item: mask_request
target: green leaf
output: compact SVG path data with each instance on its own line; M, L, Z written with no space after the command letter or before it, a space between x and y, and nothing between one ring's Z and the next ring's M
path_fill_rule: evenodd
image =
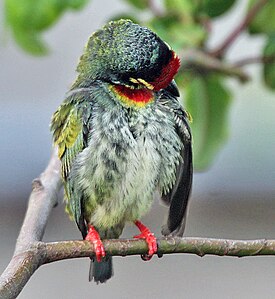
M200 25L196 24L189 24L191 23L186 24L182 22L179 17L172 15L167 15L169 16L154 18L146 25L150 28L155 32L173 48L176 52L181 50L185 47L197 47L201 46L206 37L206 33L204 29Z
M228 127L227 120L228 113L231 100L231 96L229 92L224 86L222 81L218 76L211 75L204 77L194 77L187 85L185 91L185 100L187 110L191 115L193 119L191 125L193 136L194 160L195 170L204 170L211 165L218 152L227 139L227 131Z
M127 2L131 5L138 9L139 9L143 10L148 8L149 6L149 1L151 0L124 0Z
M199 14L205 14L212 18L216 17L221 15L230 9L237 0L165 0L164 3L166 8L169 13L177 14L182 16L185 18Z
M25 30L21 30L17 28L18 29L14 29L14 36L15 40L19 46L27 52L28 52L33 55L40 56L45 55L49 52L47 47L44 42L40 39L39 35L34 32L27 31Z
M177 21L181 27L191 26L196 24L195 18L194 18L196 10L196 1L186 0L165 0L164 3L166 10L166 16Z
M223 14L229 10L234 4L237 1L233 0L204 0L197 2L199 3L197 7L199 12L207 15L212 18L217 17Z
M248 28L250 34L261 34L259 33L271 34L275 32L275 0L269 0L265 5L259 12L250 24ZM249 9L253 6L259 1L257 0L251 0L249 4Z
M41 33L54 24L67 9L80 9L88 0L5 0L5 7L4 5L6 23L11 29L18 44L25 50L33 54L37 54L41 55L47 53L46 48L41 39Z
M270 88L275 90L275 45L275 34L271 36L270 36L264 49L263 55L265 56L263 57L273 57L273 60L270 62L265 63L263 66L263 71L264 81L266 85Z
M66 6L69 8L73 9L74 10L78 10L84 7L85 5L88 1L89 0L69 0L65 1L61 1L66 5L64 7L66 8ZM67 6L66 4L67 2Z
M165 0L164 3L165 6L168 12L168 13L185 14L192 14L193 10L194 12L195 5L195 1L185 0Z

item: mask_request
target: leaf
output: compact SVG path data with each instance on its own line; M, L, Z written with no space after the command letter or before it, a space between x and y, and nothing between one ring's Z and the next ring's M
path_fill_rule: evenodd
M200 13L203 13L207 15L212 18L217 17L223 14L229 10L234 4L237 1L233 0L203 0L198 2L199 3L197 7Z
M67 7L68 7L74 10L78 10L84 7L85 5L88 1L89 0L66 0L68 1L64 1L63 2L65 5L66 8L66 2L67 2Z
M164 2L166 8L169 13L175 13L183 16L186 18L196 15L201 14L207 15L212 18L216 17L221 15L230 9L237 0L196 0L198 1L190 0L166 0Z
M165 6L169 14L170 13L175 13L183 15L185 14L189 14L189 15L193 12L195 5L195 1L185 0L165 0L164 3Z
M33 55L40 56L45 55L49 52L48 48L45 44L40 38L39 35L34 32L27 31L22 30L22 32L19 28L15 28L13 32L14 32L14 36L15 40L19 46L27 52L28 52Z
M204 170L212 164L215 157L227 139L227 119L231 97L230 93L224 86L221 79L218 76L210 75L205 77L194 77L187 85L185 91L185 101L187 110L191 115L193 119L191 126L193 137L194 160L195 170Z
M32 54L36 54L43 55L47 53L46 48L41 38L41 33L54 24L67 9L80 9L88 0L15 0L5 0L5 7L4 5L6 23L11 29L18 44L25 50Z
M149 6L149 1L151 0L124 0L127 2L131 5L138 9L139 9L143 10L148 8Z
M270 36L264 49L263 55L265 56L263 57L273 57L273 60L270 62L264 63L263 67L263 71L264 81L266 85L270 88L275 90L275 34L271 36Z
M181 50L185 47L197 47L202 44L206 37L206 33L204 29L200 25L196 24L187 24L183 23L179 17L173 15L169 15L164 17L153 18L150 22L147 23L147 26L157 33L160 37L168 43L176 52Z
M250 34L261 34L259 33L271 34L275 32L275 0L269 0L265 5L259 12L250 24L248 28ZM249 3L249 8L250 8L258 2L258 0L251 0Z

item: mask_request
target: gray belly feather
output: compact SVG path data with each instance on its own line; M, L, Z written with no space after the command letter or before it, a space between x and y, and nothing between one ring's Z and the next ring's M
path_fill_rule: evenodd
M176 168L180 160L180 151L182 144L178 136L175 132L173 120L171 115L164 115L163 111L155 106L143 108L137 112L131 111L126 112L121 106L115 105L109 109L97 103L93 112L88 146L78 157L76 162L75 183L83 191L85 214L93 225L106 228L118 225L127 221L134 221L144 215L149 209L152 203L154 193L158 187L165 193L175 183Z

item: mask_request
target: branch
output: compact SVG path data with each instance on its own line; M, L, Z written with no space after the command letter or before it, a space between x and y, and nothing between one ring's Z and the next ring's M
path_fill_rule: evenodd
M61 188L60 169L60 162L57 156L57 149L55 148L53 152L48 165L44 172L40 176L40 177L34 180L32 184L32 192L30 196L29 201L27 212L16 244L15 254L19 253L26 250L30 244L37 241L41 241L44 234L44 231L52 208L58 204L58 192Z
M158 255L180 253L184 253L195 254L199 256L210 255L240 257L266 255L275 255L275 240L268 240L264 239L256 240L232 240L208 238L199 238L189 237L183 238L175 237L158 239ZM88 241L65 241L61 242L45 243L45 258L44 263L51 263L59 260L83 257L89 257L94 256L94 249ZM104 240L103 242L107 255L116 256L140 255L147 253L148 249L146 242L142 240L130 239L121 239L119 240Z
M94 256L94 247L87 241L64 241L51 243L35 242L26 252L22 252L12 259L13 265L17 268L10 274L14 275L10 277L9 284L4 285L1 281L0 290L0 298L15 298L20 292L30 277L41 265L66 259L89 257ZM207 254L211 255L240 257L264 255L275 255L275 240L231 240L207 238L168 238L158 239L158 255L180 253L196 254L202 257ZM148 250L146 241L131 239L124 240L104 240L103 242L107 255L117 256L138 255L145 254Z
M266 64L271 63L275 61L275 55L271 55L269 56L259 56L244 58L240 60L235 62L234 65L235 67L239 67L240 68L249 64L260 63Z
M18 237L14 254L9 264L3 273L0 278L0 298L15 298L20 292L36 269L41 265L42 261L41 257L39 254L39 243L42 239L47 222L51 211L54 206L57 205L57 194L61 187L60 170L60 163L57 154L57 149L55 149L52 154L50 161L45 171L40 176L40 177L34 180L32 186L32 192L29 199L28 207L22 227Z
M211 52L211 55L215 57L221 57L225 54L224 53L232 44L240 34L251 22L258 13L264 6L264 5L268 3L268 0L259 0L259 1L255 3L255 5L250 8L245 17L241 22L228 36L221 45Z
M235 77L242 82L246 82L251 79L248 74L243 71L240 67L224 62L219 59L212 56L200 50L196 49L186 49L180 53L181 65L182 69L194 68L199 70L203 70L207 72L215 72L223 74L228 76Z

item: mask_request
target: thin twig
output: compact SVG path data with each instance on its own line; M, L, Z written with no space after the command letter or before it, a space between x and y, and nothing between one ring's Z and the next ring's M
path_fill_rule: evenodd
M268 0L259 0L259 1L255 3L255 5L250 8L245 17L231 33L225 39L215 50L211 51L211 55L215 57L222 57L227 50L233 43L243 30L244 31L254 18L259 12L268 2Z
M207 72L215 72L223 74L228 76L235 77L242 82L246 82L251 79L248 74L243 71L240 67L224 62L217 58L210 56L209 54L197 49L186 49L180 53L181 64L181 68L184 69L193 68L206 71Z
M250 64L261 63L266 64L271 63L275 61L275 55L272 55L268 56L259 56L251 57L240 59L240 60L233 63L234 66L237 67L241 68L242 67Z

